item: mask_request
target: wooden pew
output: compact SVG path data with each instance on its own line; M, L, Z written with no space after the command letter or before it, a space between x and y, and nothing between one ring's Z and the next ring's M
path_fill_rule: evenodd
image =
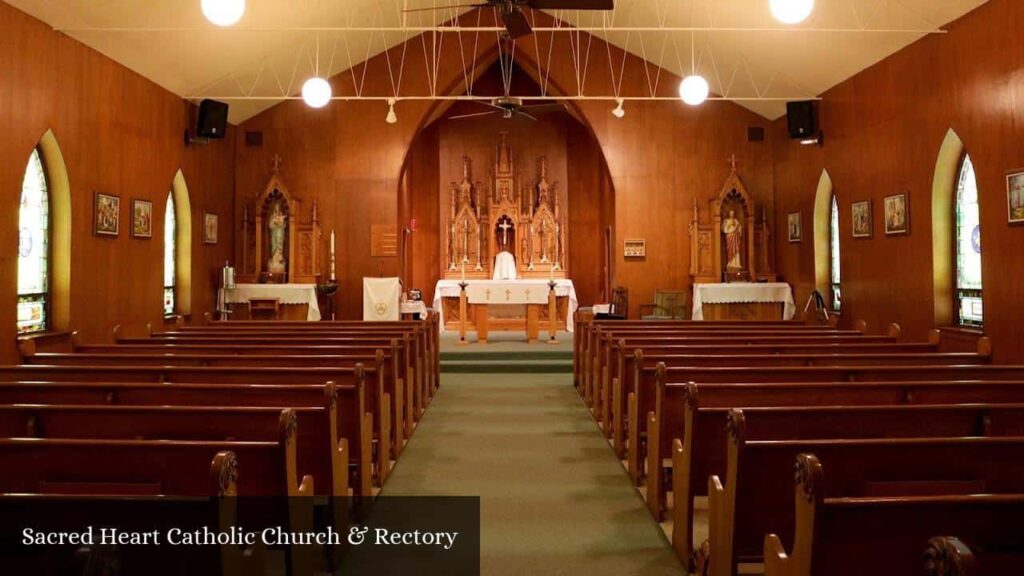
M395 375L397 369L395 341L391 341L392 349L387 353L379 349L366 349L358 353L341 356L308 354L283 355L265 354L221 354L217 353L201 354L179 353L173 350L165 353L148 353L136 350L126 353L35 353L33 346L22 346L23 361L27 364L53 365L82 364L101 366L231 366L248 368L263 367L353 367L360 364L373 366L377 378L370 389L367 404L378 423L393 422L389 427L388 456L397 459L404 447L406 429L411 429L413 412L406 401L407 393L411 391L402 378ZM378 408L389 406L390 415L388 419L381 418Z
M369 390L364 389L365 412L371 415L373 435L379 443L374 464L374 482L382 486L390 470L390 397L379 390L376 368L359 365L352 367L304 367L296 368L275 366L254 368L221 366L213 367L189 366L105 366L69 365L34 365L0 366L0 382L42 381L57 382L98 382L102 383L129 382L185 383L200 384L213 382L221 384L285 384L290 385L335 383L341 385L353 385L368 380L375 383Z
M778 394L764 401L759 390L744 394L735 387L689 384L684 387L685 406L682 427L665 428L663 433L672 437L672 546L681 560L689 561L693 551L693 504L695 496L706 495L706 479L713 474L724 476L726 466L727 420L730 408L743 408L748 440L839 438L966 436L1024 436L1024 381L983 387L985 404L962 404L949 397L952 387L928 383L843 384L808 388L788 387L789 395ZM651 489L646 496L652 511L664 510L667 498ZM949 383L966 394L979 383ZM936 404L911 404L916 392ZM928 396L935 387L945 388L942 397L933 399Z
M976 364L953 365L936 363L916 363L909 357L900 364L885 364L879 359L871 362L863 354L844 359L841 354L828 361L818 360L819 366L670 366L665 368L661 382L731 383L810 382L988 380L1011 380L1024 379L1024 366L1012 365L994 365L981 363L984 359L979 353ZM638 362L634 389L627 397L629 446L627 450L627 467L631 476L638 484L642 478L642 466L645 446L648 452L653 443L648 439L642 444L642 432L656 430L659 421L656 417L657 407L659 368L664 362L652 366L644 359L642 367ZM662 437L660 449L662 455L668 454L668 438ZM680 397L676 414L682 415ZM640 414L646 414L641 425Z
M950 536L930 538L924 553L925 576L1001 576L1019 573L1024 559L1024 540L1018 539L1009 543L1002 541L979 541L978 536L974 536L969 547L960 537ZM998 535L1004 536L1012 532L1012 528Z
M160 453L167 459L178 458L170 462L171 473L161 485L163 496L68 495L28 493L0 495L0 513L7 528L32 527L38 531L59 531L80 530L86 526L118 526L123 529L150 530L157 525L171 527L208 526L226 533L239 525L237 499L230 496L237 494L238 464L234 452L218 452L211 458L192 458L177 450L167 450ZM264 570L266 563L265 548L260 544L246 550L226 544L195 551L183 562L179 550L163 550L163 554L150 547L128 548L115 551L117 564L127 573L172 574L176 571L201 569L201 573L225 576L247 576ZM21 553L0 555L5 571L14 574L39 574L56 565L85 574L87 566L104 562L112 547L66 546L50 546L37 555ZM36 463L52 458L55 447L41 443L33 459L16 471L38 487L45 479ZM92 446L75 452L68 465L92 466L93 455L102 459L114 456L102 447ZM112 458L110 465L117 469L132 465L130 461ZM30 445L21 444L22 451L34 450ZM6 485L0 484L0 492L8 492ZM0 474L0 482L5 482L6 475Z
M0 474L0 493L128 496L132 495L153 496L164 495L209 496L208 477L196 478L183 472L207 467L212 459L220 453L231 452L246 472L237 482L237 496L288 496L288 507L274 520L288 531L311 531L314 479L310 476L299 478L297 474L295 429L297 418L294 411L285 408L279 416L279 438L275 441L188 441L94 440L17 438L0 439L0 461L4 462L4 472ZM313 547L295 546L289 552L289 573L296 576L313 574L318 552Z
M385 332L381 331L369 333L359 331L347 333L320 333L309 331L302 331L290 334L267 331L260 332L250 331L243 334L213 336L195 335L166 336L158 334L145 338L130 338L122 335L119 327L115 327L115 341L119 344L181 344L274 346L284 342L293 346L374 345L387 348L393 338L404 338L409 335L403 331ZM407 376L408 381L413 383L414 394L413 403L415 417L417 421L424 411L438 385L439 365L436 358L430 356L414 345L406 346L400 343L400 352L404 349L412 349L411 355L407 355L409 370L413 372L413 377Z
M351 486L355 496L372 497L372 415L366 411L362 381L356 384L296 385L185 384L157 383L45 382L0 382L0 404L48 404L73 405L219 407L224 406L270 407L282 408L289 407L334 406L337 424L337 446L348 453L347 467L352 471L347 484Z
M721 351L724 344L652 344L650 339L632 339L620 338L609 350L608 370L602 370L601 392L595 395L598 401L595 405L599 421L608 423L604 428L605 434L610 440L617 456L625 459L627 434L626 421L628 401L628 394L635 389L634 377L637 361L642 362L647 354L653 356L672 356L684 351L691 354L708 354ZM754 354L782 354L795 350L812 354L870 354L878 352L905 353L938 352L939 340L936 330L928 342L878 342L864 343L851 338L847 344L819 343L814 339L755 343L742 345L742 351Z
M836 497L842 490L835 485L843 483L842 472L834 473L837 466L824 457L820 460L813 454L800 454L796 459L796 470L786 475L796 478L795 505L785 516L795 519L795 535L790 537L773 532L764 538L765 576L840 576L870 574L874 576L899 576L924 573L923 551L934 533L957 534L966 539L989 543L997 548L1022 548L1020 521L1024 514L1024 494L988 494L919 496ZM977 460L970 447L972 440L964 440L967 449L936 457L936 461L924 461L911 451L904 452L905 460L900 464L915 463L925 466L941 465L953 458L963 457L974 466L990 468L992 464ZM788 553L783 545L783 540L793 543Z
M800 453L814 453L830 471L830 482L825 487L824 497L871 497L949 494L1003 494L1024 492L1024 437L972 438L966 437L944 438L824 439L747 440L742 410L732 410L729 419L730 433L725 480L716 474L709 477L709 534L711 576L734 575L737 563L762 560L764 535L770 531L792 542L794 519L789 503L793 464Z

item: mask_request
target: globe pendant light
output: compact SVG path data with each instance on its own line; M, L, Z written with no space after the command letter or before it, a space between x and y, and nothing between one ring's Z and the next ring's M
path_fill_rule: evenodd
M706 101L710 91L708 82L704 78L699 75L694 74L686 77L680 84L679 89L680 98L687 104L693 106L698 106Z
M322 108L328 104L332 97L332 89L330 84L325 79L318 77L312 77L305 82L302 89L302 95L303 99L307 105L313 108Z
M246 4L245 0L201 0L201 8L207 19L215 25L224 27L233 25L239 21L244 14L246 8Z
M769 0L771 12L776 19L785 24L797 24L809 17L814 7L814 0Z

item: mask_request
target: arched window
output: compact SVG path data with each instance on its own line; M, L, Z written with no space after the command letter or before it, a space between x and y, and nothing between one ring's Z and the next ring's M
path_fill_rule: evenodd
M955 273L956 288L955 293L955 309L957 323L962 326L982 327L983 323L981 241L977 183L972 162L969 155L965 154L960 168L955 199L955 232L956 236Z
M176 300L175 296L176 278L176 264L177 224L173 192L169 192L166 203L164 235L164 315L173 315L176 311Z
M837 199L833 193L831 206L830 227L830 254L832 309L837 312L841 310L841 282L840 257L839 213Z
M49 191L45 170L39 150L35 148L30 156L23 180L19 212L18 293L17 325L19 333L43 331L48 328L50 236Z

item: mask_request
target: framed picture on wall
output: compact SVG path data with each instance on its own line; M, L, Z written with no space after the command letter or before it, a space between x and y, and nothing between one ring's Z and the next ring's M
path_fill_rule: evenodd
M897 194L884 197L885 235L893 235L908 234L910 221L909 208L909 196L907 192Z
M1008 214L1008 220L1010 224L1019 224L1024 223L1024 169L1008 173L1007 178Z
M789 213L787 221L788 237L789 242L793 243L802 242L802 215L799 211L793 213Z
M96 192L94 196L94 234L98 236L104 236L117 237L119 234L119 220L120 198L117 196Z
M218 214L204 213L203 240L204 244L217 244L218 240Z
M872 215L872 205L871 200L855 201L852 206L853 238L871 238L873 233L872 224L873 220Z
M152 238L152 221L153 205L151 201L136 199L132 199L132 225L131 236L134 238Z

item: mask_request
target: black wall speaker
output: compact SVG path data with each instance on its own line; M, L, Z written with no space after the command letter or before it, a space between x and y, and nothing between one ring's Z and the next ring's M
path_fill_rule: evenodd
M202 138L217 139L225 138L227 123L229 104L212 100L206 99L201 101L198 114L196 132L198 137Z
M818 135L817 121L813 101L797 101L787 103L787 115L789 134L791 139L804 139L813 138Z

